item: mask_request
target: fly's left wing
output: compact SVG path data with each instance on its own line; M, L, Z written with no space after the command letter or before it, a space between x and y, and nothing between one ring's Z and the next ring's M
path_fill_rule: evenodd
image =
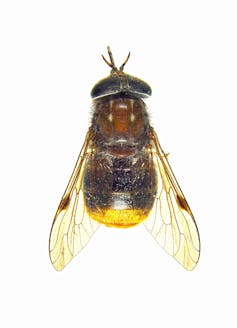
M157 176L157 183L158 185L156 197L153 208L149 217L144 223L148 230L164 250L172 256L188 270L192 270L196 265L198 261L200 252L200 242L198 230L192 213L186 200L179 186L168 162L167 157L161 148L157 137L153 129L151 131L151 143L149 151L152 157Z
M62 199L55 216L50 235L49 246L49 252L51 261L55 269L59 271L63 269L71 260L76 255L77 255L86 244L97 228L99 224L95 221L89 218L85 207L82 189L82 185L86 163L91 155L90 140L90 131L89 131L70 180Z

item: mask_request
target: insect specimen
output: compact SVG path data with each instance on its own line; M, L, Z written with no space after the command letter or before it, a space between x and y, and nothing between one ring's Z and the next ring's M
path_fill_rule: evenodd
M187 269L192 270L198 262L200 246L198 230L193 215L172 171L167 159L167 155L162 150L154 130L150 125L144 98L151 96L151 88L147 83L133 76L124 73L124 67L129 58L130 53L119 69L115 65L113 56L108 46L109 61L103 56L104 61L110 66L111 72L109 76L101 80L93 87L91 94L93 101L93 111L91 123L83 146L72 175L55 216L50 235L49 250L51 262L56 270L62 270L71 260L86 244L100 224L112 227L124 228L131 227L143 222L150 233L164 249Z

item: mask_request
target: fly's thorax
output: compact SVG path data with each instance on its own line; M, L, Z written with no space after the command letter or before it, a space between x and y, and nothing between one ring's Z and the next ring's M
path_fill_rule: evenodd
M106 97L94 101L94 110L92 120L93 141L97 147L102 149L105 147L113 153L122 152L127 155L134 146L136 149L141 148L146 144L149 138L149 123L148 116L145 104L142 100L138 98L127 97L119 95L121 96Z

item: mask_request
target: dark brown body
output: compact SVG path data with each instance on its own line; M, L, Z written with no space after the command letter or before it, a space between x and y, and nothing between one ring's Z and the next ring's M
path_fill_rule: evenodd
M153 205L157 187L156 176L151 156L147 149L150 139L150 127L146 108L144 102L140 99L129 96L120 95L104 97L95 101L91 127L93 150L92 154L87 164L84 179L84 195L87 209L91 218L110 226L127 227L137 224L146 219Z
M193 215L175 177L167 159L167 155L163 152L154 129L150 126L145 104L143 100L152 95L151 87L144 81L131 75L124 73L123 69L129 58L130 52L120 68L116 67L110 48L108 47L109 62L103 55L104 60L111 69L110 75L97 82L91 90L91 96L93 100L93 109L92 122L74 169L55 216L50 235L49 251L51 261L56 270L62 270L85 245L101 223L108 226L125 228L133 226L143 221L149 232L163 248L188 270L192 270L198 262L200 250L200 243L198 231Z

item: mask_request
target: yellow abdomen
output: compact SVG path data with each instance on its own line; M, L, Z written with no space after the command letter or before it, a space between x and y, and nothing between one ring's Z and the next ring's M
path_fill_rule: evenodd
M94 220L107 226L119 228L127 228L131 227L140 223L146 219L149 213L143 209L120 209L122 210L116 209L101 209L98 211L93 211L88 208L87 209L88 215Z

